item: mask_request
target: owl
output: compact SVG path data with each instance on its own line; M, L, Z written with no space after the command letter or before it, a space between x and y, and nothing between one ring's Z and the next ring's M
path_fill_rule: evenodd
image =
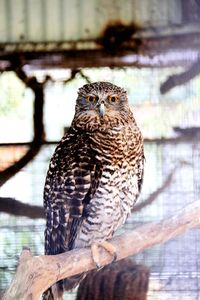
M114 233L126 220L140 192L143 178L144 159L142 134L136 123L129 105L126 91L122 88L108 82L96 82L85 85L78 90L78 96L76 101L75 116L69 129L57 147L50 162L44 189L44 205L46 216L45 243L45 255L53 255L69 251L75 248L91 247L92 256L97 268L101 267L99 252L100 246L110 253L112 260L116 260L116 249L108 242ZM73 288L83 277L83 273L56 283L43 294L43 299L62 299L63 292Z

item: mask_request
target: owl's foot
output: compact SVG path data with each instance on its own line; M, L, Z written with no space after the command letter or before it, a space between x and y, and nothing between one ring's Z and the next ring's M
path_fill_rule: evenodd
M113 262L117 259L116 248L110 243L106 241L102 241L104 242L94 244L93 243L91 247L92 255L92 256L97 268L98 269L102 268L102 264L101 266L100 262L99 247L101 247L105 249L108 253L112 255L113 258L112 261Z

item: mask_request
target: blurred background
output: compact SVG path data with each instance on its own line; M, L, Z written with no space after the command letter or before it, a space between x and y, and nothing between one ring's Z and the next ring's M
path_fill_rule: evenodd
M0 187L0 290L1 294L8 286L13 276L22 247L29 246L34 255L42 254L44 241L43 233L45 224L42 206L44 181L50 158L58 142L72 121L78 88L87 82L108 81L123 87L128 91L130 103L145 140L145 174L142 192L135 210L119 233L133 229L142 224L167 218L186 205L200 198L200 16L200 1L196 0L112 0L0 0ZM179 237L145 251L134 257L137 261L151 267L148 300L200 300L200 240L199 229L194 229ZM65 299L75 299L75 291Z

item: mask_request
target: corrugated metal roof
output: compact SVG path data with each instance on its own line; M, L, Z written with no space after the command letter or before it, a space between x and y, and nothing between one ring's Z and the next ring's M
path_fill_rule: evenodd
M151 56L162 53L168 50L181 49L196 50L195 55L200 49L200 6L196 0L94 0L0 0L0 69L5 69L12 58L11 56L24 54L23 63L29 63L42 66L51 66L58 65L72 68L76 67L109 65L113 66L128 65L136 65L143 66L143 63L139 62L138 57L132 58L131 62L126 63L121 59L125 55L130 54Z
M162 29L166 27L177 26L182 24L182 11L181 0L169 0L165 1L155 0L101 0L13 0L0 0L0 43L42 42L58 42L69 41L92 40L96 39L101 36L106 27L110 24L120 23L126 25L133 23L143 29L152 28Z

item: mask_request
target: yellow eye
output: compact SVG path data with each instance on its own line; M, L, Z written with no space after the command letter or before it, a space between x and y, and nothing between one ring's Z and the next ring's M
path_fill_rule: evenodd
M116 103L119 99L119 97L117 96L108 96L108 100L113 103Z
M91 103L93 103L97 101L98 101L98 96L94 96L90 95L86 97L86 100Z

